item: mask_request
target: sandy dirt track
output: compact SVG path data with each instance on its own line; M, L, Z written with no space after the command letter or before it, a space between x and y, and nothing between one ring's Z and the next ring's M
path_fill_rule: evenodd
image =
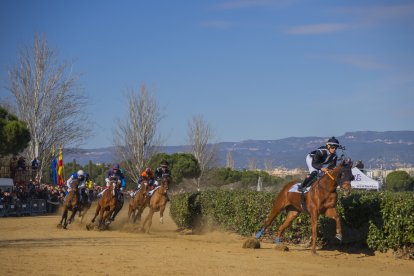
M114 222L109 231L87 231L84 223L80 224L79 220L69 226L69 230L56 229L60 216L0 218L0 275L170 275L343 275L414 275L414 261L396 259L390 254L378 254L371 256L362 253L352 254L336 251L319 251L319 256L313 256L307 248L291 247L288 252L276 251L271 243L261 243L261 249L243 249L242 244L246 239L235 234L215 232L201 235L191 235L179 233L167 210L163 224L159 224L159 213L155 213L151 234L138 233L138 226L126 223L127 205L125 205L118 219ZM92 214L92 208L85 217L89 221Z

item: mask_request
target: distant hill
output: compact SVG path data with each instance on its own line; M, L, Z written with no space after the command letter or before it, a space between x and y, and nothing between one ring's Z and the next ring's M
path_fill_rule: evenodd
M255 160L257 168L264 168L264 162L267 160L272 162L273 167L280 167L293 168L306 167L304 159L307 153L320 146L325 144L328 137L291 137L277 140L247 140L239 142L223 142L219 143L218 162L220 166L225 166L227 153L231 152L237 169L248 168L249 160ZM406 166L410 167L414 167L414 131L388 131L384 132L364 131L358 131L354 132L348 132L343 135L337 137L342 145L346 147L345 155L355 160L362 160L366 168L376 168L382 165L389 169ZM66 152L64 158L67 163L74 159L81 164L85 164L90 160L95 163L113 163L115 154L115 148L109 146L108 148L88 149L79 149ZM161 148L161 151L170 154L180 152L188 152L189 146L167 146ZM342 150L338 150L338 155L342 154Z

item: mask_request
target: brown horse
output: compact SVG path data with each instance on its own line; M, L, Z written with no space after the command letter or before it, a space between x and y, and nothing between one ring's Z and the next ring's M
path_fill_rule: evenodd
M141 230L143 232L145 232L145 227L148 222L148 228L145 233L149 233L150 228L152 224L152 218L155 212L160 212L160 223L163 223L163 215L166 205L168 201L167 190L168 192L170 179L169 177L162 177L161 180L160 185L150 198L149 205L150 210L142 225Z
M147 181L143 181L140 189L135 195L129 202L128 219L129 220L130 220L132 216L133 220L134 224L137 220L140 221L142 213L145 208L148 204L150 199L147 195L147 191L148 183Z
M116 189L120 188L120 183L121 182L116 179L110 179L109 184L109 188L103 193L102 197L98 200L98 204L95 213L95 215L90 223L94 223L97 216L100 215L99 220L99 227L100 229L104 229L107 222L107 219L111 216L115 209L117 205L117 200ZM87 224L87 226L88 231L90 227Z
M65 199L63 205L63 212L61 220L57 227L67 229L67 225L71 223L73 220L78 210L79 198L78 185L78 181L74 180L71 184L71 190ZM71 215L68 221L67 219L69 210L70 212L71 210Z
M336 209L337 197L338 196L336 191L338 184L345 192L345 196L349 195L351 188L351 182L354 178L352 174L352 161L342 161L338 166L331 171L327 173L314 183L310 189L305 195L305 207L301 203L301 193L289 191L295 183L295 181L285 185L281 192L277 195L270 213L267 218L262 229L256 235L257 240L271 224L280 212L285 209L288 211L287 217L281 226L277 229L275 243L279 244L283 232L301 212L308 212L311 218L312 240L312 253L316 253L317 223L319 214L323 214L328 217L334 219L336 223L336 238L342 241L342 233L340 219Z

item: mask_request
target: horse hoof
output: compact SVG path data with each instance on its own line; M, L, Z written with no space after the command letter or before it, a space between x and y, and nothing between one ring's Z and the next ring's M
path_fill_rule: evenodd
M62 224L58 224L57 227L57 228L61 229L62 228Z
M160 223L163 224L163 218L161 216L160 221Z
M276 245L280 245L281 244L281 240L280 237L276 237L274 241L274 242Z

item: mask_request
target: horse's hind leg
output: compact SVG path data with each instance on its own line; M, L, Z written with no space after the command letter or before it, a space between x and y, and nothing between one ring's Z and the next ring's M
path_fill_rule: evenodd
M264 225L259 232L256 233L256 239L259 239L261 236L265 231L272 223L274 220L278 215L285 207L283 203L279 200L276 200L272 207L271 211L266 220Z
M278 229L276 233L275 243L278 244L280 243L280 239L284 231L292 222L300 213L301 212L290 210L292 211L289 211L285 220L281 226Z
M326 216L335 220L336 226L336 235L335 237L340 241L342 241L342 234L340 218L338 214L337 213L336 208L328 208L325 213L325 217Z

